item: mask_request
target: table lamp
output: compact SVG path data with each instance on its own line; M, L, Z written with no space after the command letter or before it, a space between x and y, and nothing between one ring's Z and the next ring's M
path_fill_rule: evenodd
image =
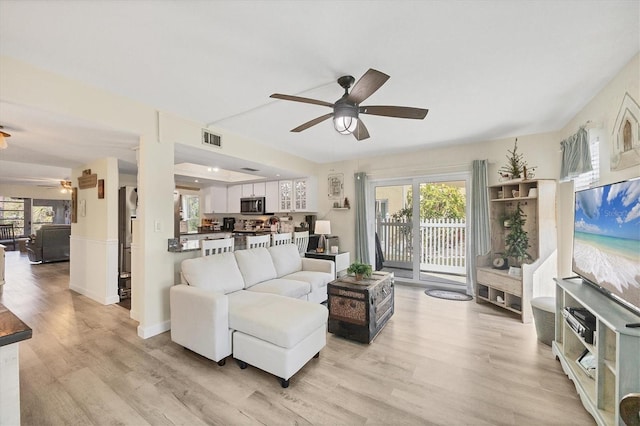
M317 220L315 227L315 233L320 234L320 238L318 244L317 250L316 251L320 253L324 252L327 244L326 241L326 235L331 233L330 225L330 221L326 220Z

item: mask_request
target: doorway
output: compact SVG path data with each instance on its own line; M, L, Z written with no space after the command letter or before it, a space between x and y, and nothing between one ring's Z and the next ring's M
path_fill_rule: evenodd
M467 286L467 216L468 218L467 193L469 178L467 173L442 176L432 176L409 179L371 181L375 198L375 230L382 258L383 270L393 271L397 279L421 286L451 287L459 289Z

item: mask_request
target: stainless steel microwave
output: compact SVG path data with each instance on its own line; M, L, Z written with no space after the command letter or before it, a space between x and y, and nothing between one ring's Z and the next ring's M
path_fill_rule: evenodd
M266 208L265 197L249 197L245 198L240 198L240 210L241 214L254 215L262 215L266 214L265 209Z

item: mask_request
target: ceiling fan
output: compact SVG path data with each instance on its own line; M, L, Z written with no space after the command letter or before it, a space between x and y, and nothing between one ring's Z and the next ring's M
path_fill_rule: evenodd
M64 193L71 192L72 190L72 182L68 180L62 180L61 182L60 180L61 192Z
M428 112L428 109L398 106L359 106L364 101L381 87L390 77L383 73L374 69L369 69L355 84L349 93L349 89L356 79L351 76L342 76L336 81L345 91L344 95L333 104L328 102L307 98L275 93L270 96L272 98L319 105L333 108L333 112L321 116L307 122L291 130L291 132L300 132L333 117L335 129L342 134L353 134L357 140L363 140L371 137L365 125L359 118L359 114L366 114L399 118L424 119Z
M5 149L9 146L8 145L5 139L11 136L10 134L3 131L4 127L0 125L0 149Z

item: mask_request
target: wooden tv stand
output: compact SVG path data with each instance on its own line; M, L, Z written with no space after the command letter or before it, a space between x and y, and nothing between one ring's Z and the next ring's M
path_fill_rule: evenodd
M626 327L627 324L640 322L640 318L593 287L579 279L556 279L556 314L555 339L552 343L552 351L561 364L564 371L574 384L583 404L599 425L624 425L619 413L619 402L626 394L640 391L640 329ZM596 318L596 330L593 344L587 342L569 326L561 313L565 306L588 309ZM592 378L581 368L577 361L586 349L595 356L596 367Z

